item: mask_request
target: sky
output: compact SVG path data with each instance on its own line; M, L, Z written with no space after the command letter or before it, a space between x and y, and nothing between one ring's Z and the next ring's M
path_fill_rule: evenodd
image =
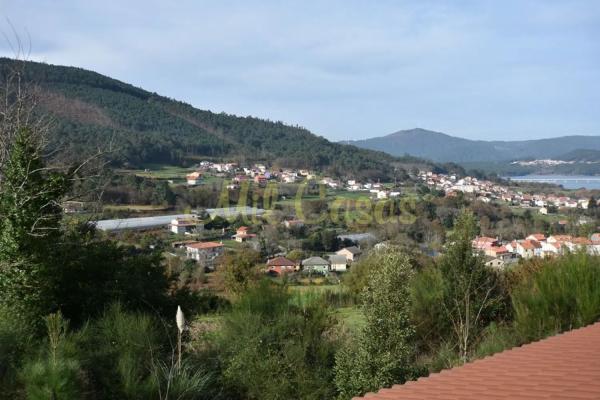
M492 140L516 140L559 136L570 134L600 135L600 1L556 1L552 0L356 1L352 0L304 1L174 1L134 0L122 1L0 0L0 56L14 56L14 33L31 46L30 59L49 63L83 67L190 104L199 108L245 116L250 115L304 127L331 140L359 139L385 135L399 130L420 127L471 139Z

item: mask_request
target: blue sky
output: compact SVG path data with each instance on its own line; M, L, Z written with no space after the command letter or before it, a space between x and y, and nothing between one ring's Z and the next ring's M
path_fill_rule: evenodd
M421 127L473 139L525 139L573 134L600 135L600 1L510 1L383 1L184 1L120 1L0 0L0 30L12 37L7 17L22 37L30 36L32 45L31 59L87 68L211 111L256 116L301 125L332 140L356 139L383 135L402 129ZM0 40L0 55L12 54L5 40Z

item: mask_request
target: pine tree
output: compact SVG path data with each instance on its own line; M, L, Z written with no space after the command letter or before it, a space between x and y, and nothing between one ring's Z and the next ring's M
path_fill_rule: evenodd
M43 310L42 304L50 306L50 291L53 275L48 261L48 257L60 234L61 207L59 202L69 188L69 181L64 174L47 169L41 155L36 136L27 128L20 128L16 134L10 148L9 155L0 172L0 301L20 313L32 313L36 315L47 310Z

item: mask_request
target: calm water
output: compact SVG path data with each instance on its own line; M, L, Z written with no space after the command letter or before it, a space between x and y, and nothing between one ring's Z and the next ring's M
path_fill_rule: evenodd
M520 176L510 177L511 180L516 181L550 183L561 185L567 189L577 189L581 188L592 189L600 189L600 176L579 176L575 175L571 176L563 175L526 175L524 176Z

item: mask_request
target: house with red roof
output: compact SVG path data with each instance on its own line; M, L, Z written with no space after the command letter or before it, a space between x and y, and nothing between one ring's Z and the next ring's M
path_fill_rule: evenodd
M200 184L202 177L202 173L197 171L186 175L187 185L192 186L194 186Z
M534 240L521 240L519 241L513 241L510 246L513 250L512 251L516 253L521 257L525 259L529 259L535 257L540 257L542 252L542 245L538 242Z
M480 236L482 237L477 237L472 241L472 245L473 249L477 250L484 251L489 248L494 246L498 246L499 242L498 238L487 237L485 236Z
M592 246L592 241L589 239L585 237L576 237L564 243L568 250L572 252L582 251L586 251L588 250L588 246Z
M241 226L236 230L236 234L231 237L237 242L241 243L249 241L254 239L258 236L255 234L249 233L249 228L245 226Z
M295 272L298 264L284 257L275 257L267 261L267 272L274 273L272 274L280 275L283 273Z
M530 240L534 240L540 242L544 241L546 240L546 236L544 234L540 233L533 233L535 234L531 234L524 239Z
M193 242L185 245L187 257L196 261L205 268L213 269L220 258L224 253L224 246L222 243L212 242Z
M559 255L563 253L562 244L561 242L549 242L545 241L547 242L542 242L542 257L553 257Z

